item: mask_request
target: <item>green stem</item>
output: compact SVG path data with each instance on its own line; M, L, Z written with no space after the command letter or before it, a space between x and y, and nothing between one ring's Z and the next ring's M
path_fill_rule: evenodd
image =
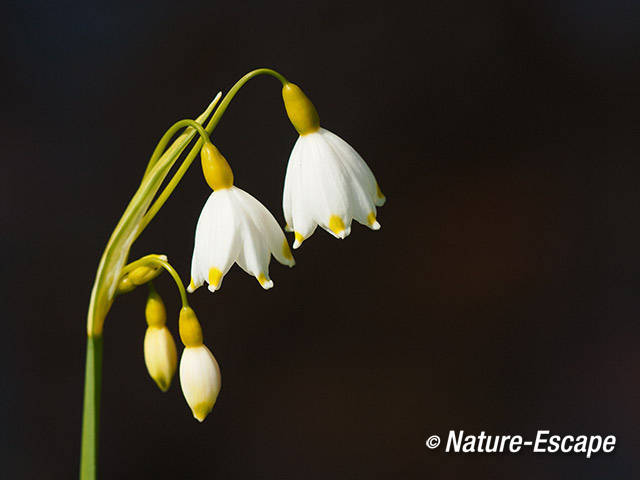
M196 130L189 127L166 150L144 178L111 235L100 261L92 290L89 306L87 325L87 332L89 336L101 335L103 323L114 299L121 270L126 262L129 250L140 231L140 225L145 213L177 158L191 141L196 134ZM216 101L215 99L195 121L202 125L212 112Z
M122 277L136 268L140 266L146 266L150 265L159 266L165 269L172 277L179 291L183 307L189 307L188 298L182 281L179 275L172 265L167 261L163 259L160 255L152 254L141 258L125 266L122 271L121 276Z
M146 227L159 211L189 168L202 147L203 142L202 137L193 147L181 165L165 188L147 211L142 221L137 235L139 236ZM254 77L265 74L272 76L280 81L284 86L287 82L286 78L279 73L271 69L265 68L259 68L248 73L238 80L225 96L215 111L213 115L205 127L205 131L210 135L216 127L226 110L231 101L242 87L245 84Z
M184 123L188 127L165 151L166 143L176 132L165 134L154 151L145 172L140 187L134 195L113 232L100 260L90 299L87 323L87 358L85 378L80 476L81 480L95 480L97 469L97 447L102 357L102 339L101 334L104 321L114 299L118 280L132 244L157 213L171 194L202 147L204 135L202 129L190 123ZM277 79L284 85L287 81L284 76L271 69L261 68L249 72L239 80L226 95L205 128L204 132L210 135L218 123L232 99L245 83L256 76L264 74L272 76ZM196 132L200 133L200 138L191 150L179 169L153 204L150 204L177 158L192 140ZM209 117L219 96L216 98L196 121L201 124ZM181 288L181 296L185 305L187 297L181 282L171 266L167 263L164 268L170 267L170 272Z
M83 416L81 448L80 480L95 480L97 473L97 458L100 404L101 392L102 360L103 342L101 336L87 338Z
M157 145L149 161L143 177L143 180L155 165L162 154L171 138L181 129L185 127L190 127L195 129L200 135L202 139L209 140L209 136L208 134L199 123L189 119L181 120L173 124L165 133ZM214 106L220 97L219 93L214 100Z
M183 284L178 274L174 268L166 261L160 259L156 261L160 265L172 276L180 293L183 308L184 307L189 307L188 301L185 289Z
M151 169L134 195L113 232L102 255L92 290L87 318L87 357L85 375L85 391L83 413L80 476L80 480L95 480L97 469L97 448L102 356L102 325L113 301L121 269L124 265L143 215L177 157L194 137L197 131L192 128L187 128L164 153L157 164ZM210 104L197 121L202 124L213 111L214 104Z
M237 93L248 81L257 76L265 74L273 77L279 80L283 86L288 82L284 76L274 70L266 68L259 68L261 69L256 69L246 74L238 80L225 96L211 118L207 125L206 130L210 135L215 127L216 127L231 101Z

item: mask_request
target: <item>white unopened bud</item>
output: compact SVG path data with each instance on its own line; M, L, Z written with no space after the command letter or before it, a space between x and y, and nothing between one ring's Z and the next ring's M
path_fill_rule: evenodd
M221 387L221 376L218 364L210 350L204 344L186 347L183 352L180 364L180 380L183 393L188 404L194 416L198 421L202 422L214 406Z
M144 353L145 363L149 374L163 392L166 392L169 388L177 366L177 354L175 342L166 325L158 326L148 326L144 340Z

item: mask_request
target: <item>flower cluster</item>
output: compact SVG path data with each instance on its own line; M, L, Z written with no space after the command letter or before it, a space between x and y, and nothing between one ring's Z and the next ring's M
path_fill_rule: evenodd
M289 119L300 135L291 153L284 182L283 207L286 223L285 230L294 233L294 250L313 234L318 225L337 238L344 238L350 234L352 219L376 231L381 226L376 217L376 207L384 204L385 199L372 172L359 154L346 142L336 135L320 127L317 111L299 87L286 82L281 93ZM190 293L207 281L209 291L219 290L224 276L235 262L246 272L255 277L263 288L268 289L274 286L268 271L271 254L280 263L290 266L295 264L289 245L277 221L265 206L248 193L234 185L234 178L229 164L212 143L206 143L201 150L202 167L206 181L213 190L204 206L197 224L191 270Z
M316 109L298 86L285 82L282 93L287 116L299 134L290 156L284 183L283 204L286 231L294 234L293 248L298 248L319 226L341 240L350 234L353 219L375 231L380 229L376 209L384 203L385 199L372 172L359 154L340 137L321 127ZM295 263L285 233L269 210L254 197L234 184L234 176L228 161L210 141L205 141L201 149L202 170L206 181L212 190L201 212L196 228L189 292L193 292L206 282L211 293L220 289L224 277L235 262L265 289L270 289L274 285L268 272L271 256L282 264L292 267ZM202 329L193 310L186 305L180 312L179 329L184 348L180 364L180 380L184 396L196 419L202 422L213 407L221 387L220 369L212 353L203 343ZM164 323L165 314L159 306L158 298L151 292L147 308L148 331L145 340L145 359L149 373L163 391L168 388L176 368L176 347Z
M202 330L195 313L190 307L185 306L180 310L179 323L180 337L185 347L180 362L180 382L184 396L195 418L200 422L204 420L213 407L221 387L221 378L219 366L211 351L203 344ZM148 373L162 391L166 392L169 388L177 367L177 353L174 340L166 325L166 310L160 297L151 285L145 312L148 326L144 341L144 357Z
M197 118L179 120L167 129L152 153L139 185L117 223L101 256L91 292L87 317L87 346L81 446L80 477L84 480L96 480L103 341L102 337L105 320L116 298L148 283L149 291L145 311L147 327L143 345L145 364L150 377L163 392L168 390L178 369L182 392L194 417L202 423L213 408L221 388L220 368L211 350L204 344L202 327L189 303L189 294L206 283L211 293L219 290L228 271L236 263L266 290L273 288L269 268L272 255L279 263L292 267L295 263L285 232L293 233L293 248L297 249L320 227L335 237L343 239L349 235L354 220L374 230L380 229L376 209L384 204L385 199L372 172L359 154L340 137L321 127L317 110L302 90L272 68L258 68L247 73L232 86L222 99L221 91ZM261 75L268 75L280 81L285 110L299 136L290 155L285 177L282 202L284 222L280 223L259 200L234 184L234 175L228 162L211 141L211 135L237 92L250 80ZM212 191L205 203L197 223L191 267L191 280L187 288L165 255L149 254L127 264L132 246L161 209L199 153L204 177ZM178 366L178 348L168 327L165 305L151 283L163 270L171 276L180 294L182 306L179 316L179 336L184 346ZM178 168L173 168L190 143L191 147Z

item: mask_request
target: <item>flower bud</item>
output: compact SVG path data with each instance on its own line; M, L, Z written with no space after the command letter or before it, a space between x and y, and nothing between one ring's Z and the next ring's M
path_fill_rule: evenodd
M116 292L118 294L122 294L127 293L133 290L137 287L131 280L128 275L122 278L121 278L118 284Z
M149 374L161 390L165 392L169 389L171 382L176 370L177 362L177 354L175 342L166 325L160 326L148 326L144 340L144 353L145 363Z
M221 376L218 364L210 350L201 343L199 346L186 347L183 352L180 364L180 381L184 396L195 418L200 422L204 420L215 404L219 392L221 388Z
M145 363L149 374L163 392L168 390L176 370L177 362L177 354L175 342L171 334L166 326L166 310L163 302L160 296L150 283L151 286L145 309L145 315L148 326L145 336L144 343L144 353Z
M133 284L137 286L142 285L154 279L162 272L162 268L160 267L144 265L136 268L128 274L128 277Z
M120 278L117 288L117 294L122 294L127 293L133 290L138 286L142 285L156 278L162 271L162 266L149 262L149 264L139 266ZM155 255L159 260L167 261L167 257L164 255Z

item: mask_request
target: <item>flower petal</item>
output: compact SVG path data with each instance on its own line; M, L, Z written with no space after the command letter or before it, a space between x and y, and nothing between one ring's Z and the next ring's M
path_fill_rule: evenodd
M362 157L344 140L335 134L325 129L320 129L320 133L325 140L330 144L339 157L343 164L348 170L353 181L357 181L373 200L377 197L377 183L374 175Z
M209 290L214 291L221 286L222 279L238 256L239 252L239 244L237 237L237 221L232 208L233 200L231 196L231 189L222 189L212 193L206 203L197 224L191 272L192 280L188 291L193 291L205 282L209 282Z
M342 162L343 167L349 172L348 176L350 185L349 189L350 193L350 212L353 218L360 223L368 226L373 229L379 229L379 223L375 221L376 213L375 200L371 194L371 184L370 180L374 177L369 178L364 171L354 167L359 163L363 164L368 171L368 168L364 162L353 149L347 150L336 143L335 139L342 140L330 132L324 131L334 137L323 135L329 145L338 159ZM350 148L346 142L343 142L345 146ZM375 179L373 179L374 187L375 189ZM352 153L356 157L350 156Z
M295 233L294 249L299 247L303 240L311 235L318 224L337 238L345 238L350 232L352 218L376 231L380 226L376 219L376 207L384 204L384 196L380 190L373 174L360 155L346 142L328 130L320 128L315 132L299 137L290 156L285 183L283 202L287 224Z
M264 238L256 220L260 213L261 208L266 208L247 193L237 187L231 187L230 191L233 196L232 208L238 223L238 233L240 240L240 250L236 261L243 270L256 278L264 289L272 288L273 284L269 279L268 272L271 253L267 243ZM246 197L251 197L254 201L250 201Z
M235 188L235 194L239 202L244 208L245 212L250 218L259 231L263 240L267 242L268 248L275 258L281 263L290 266L296 265L285 236L277 221L266 207L251 195L240 188Z
M194 416L198 421L202 422L214 406L217 397L221 388L221 376L219 367L217 362L210 350L204 345L192 347L186 347L182 354L180 365L180 380L183 393L186 400Z
M354 203L350 174L320 131L318 133L306 135L309 139L309 152L305 161L305 173L303 177L303 190L310 193L306 196L307 204L313 213L314 219L320 226L338 238L344 238L349 234L351 220L353 216L352 207Z
M292 200L292 193L297 185L298 174L297 170L300 166L300 162L303 156L303 141L300 140L304 137L299 137L293 148L289 159L285 176L283 195L283 211L286 223L286 230L288 226L289 231L293 231Z

